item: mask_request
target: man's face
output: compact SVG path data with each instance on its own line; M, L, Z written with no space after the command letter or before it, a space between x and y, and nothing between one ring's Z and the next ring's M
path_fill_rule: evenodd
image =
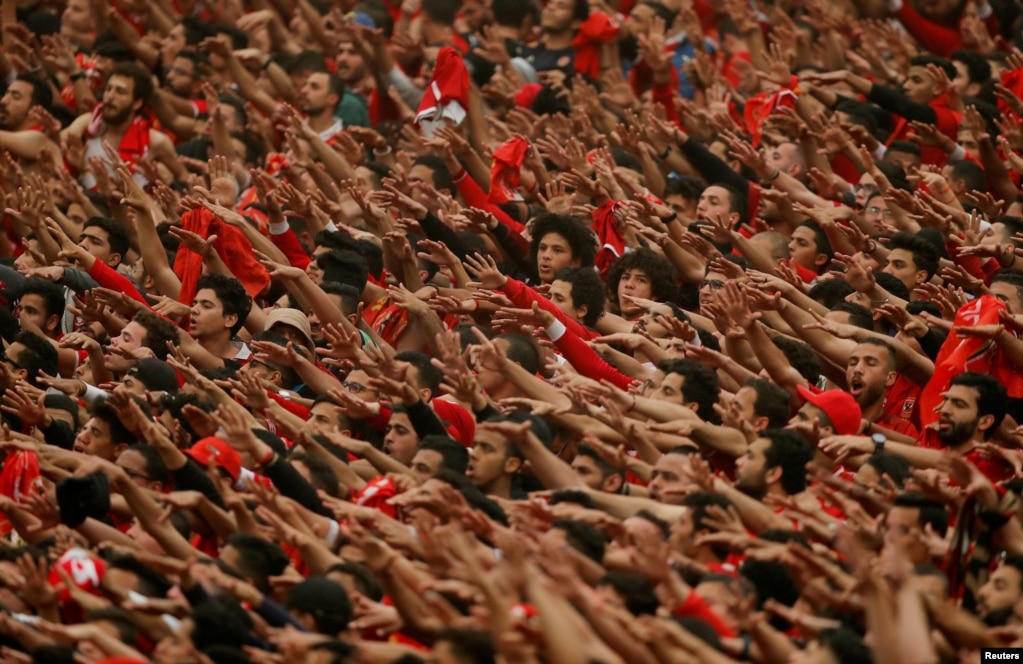
M768 439L760 438L749 445L746 454L737 458L736 463L736 477L735 488L755 499L762 499L767 493L768 488L767 475L768 470L765 454L771 443Z
M755 404L757 399L757 393L755 389L751 387L745 386L735 393L734 401L743 420L752 423L755 418L754 413Z
M571 266L578 263L574 257L572 249L567 239L558 233L551 232L544 235L537 244L537 257L536 255L538 275L543 283L550 283L554 278L554 273L561 268Z
M895 547L904 552L914 565L929 562L929 555L922 538L923 530L920 524L920 508L904 506L895 506L889 511L883 526L883 533L887 544Z
M470 451L470 459L466 474L476 487L486 490L492 486L506 474L514 470L515 462L507 457L507 440L498 433L477 429L473 446Z
M131 77L120 75L111 75L107 82L106 88L103 95L103 102L102 117L104 121L111 125L117 126L126 124L141 105L144 100L136 100L134 96L134 81Z
M967 96L966 90L970 83L968 69L965 63L953 60L952 63L956 70L956 75L952 81L952 88L960 97Z
M1023 302L1020 297L1019 290L1017 287L1010 283L1002 281L997 281L992 283L989 287L991 294L1005 304L1010 314L1015 315L1023 314Z
M174 62L178 54L186 45L186 36L184 27L177 23L160 42L161 61L165 63Z
M352 42L344 42L339 45L336 60L337 64L335 74L346 84L350 86L359 82L366 76L366 69L362 53L358 46Z
M94 417L89 419L75 439L72 451L98 457L113 462L118 457L117 448L113 443L110 436L109 423Z
M910 152L906 152L896 149L892 149L885 153L883 161L887 163L891 163L897 165L907 172L920 166L922 162L921 156Z
M729 277L725 274L712 271L708 271L699 287L699 300L701 308L712 305L716 302L716 293L729 281Z
M549 33L561 33L570 30L573 26L573 22L574 2L580 0L553 0L544 7L541 18L541 26L544 32Z
M435 475L441 468L443 464L443 456L438 452L434 450L418 450L412 460L410 466L411 470L422 484Z
M32 105L33 86L28 81L14 81L0 100L0 127L6 130L13 131L20 130L27 118Z
M135 450L126 450L118 456L115 464L124 469L126 473L134 484L144 489L153 489L158 490L162 489L162 483L155 481L149 476L146 459L142 454Z
M991 575L988 580L979 590L977 594L977 612L980 617L984 618L995 612L1009 609L1021 598L1023 582L1019 571L1014 567L1002 563Z
M410 464L418 449L419 439L406 413L393 412L386 427L383 445L383 451L396 460L406 465Z
M884 397L886 390L894 383L896 376L895 372L891 370L889 364L890 360L889 352L886 348L872 344L860 344L854 348L849 357L846 372L846 381L850 392L862 408L866 408L880 402Z
M585 309L581 309L576 308L572 295L572 283L560 280L556 280L551 283L549 293L551 301L567 316L574 320L581 323L587 312Z
M190 332L193 337L199 339L223 333L224 329L229 331L236 321L236 315L229 316L225 315L222 303L212 289L203 289L198 291L194 299L190 315Z
M630 34L634 35L645 34L648 30L650 23L655 15L655 11L650 5L644 4L637 4L632 10L626 20L626 25L628 26Z
M685 496L690 484L687 478L689 460L687 456L682 454L664 454L655 463L648 488L649 495L652 500L666 504L679 505Z
M481 387L485 392L490 393L502 388L507 382L504 372L497 368L489 366L481 360L477 358L476 365L477 378ZM499 351L506 354L510 345L509 340L503 339L497 339L492 341Z
M328 402L321 402L314 405L310 410L310 427L314 433L322 434L334 432L334 428L339 425L339 421L336 406Z
M685 405L685 399L682 391L685 378L681 374L675 373L668 373L663 379L659 385L650 396L651 399L657 400L661 400L673 403Z
M807 226L799 226L793 232L788 246L791 260L806 268L816 272L819 267L820 254L818 249L815 232Z
M146 338L146 329L136 322L132 321L122 329L121 333L111 339L110 345L115 348L131 351L137 350L143 346ZM110 370L116 373L122 373L126 371L133 365L134 361L108 349L104 356L105 363Z
M947 391L942 394L942 402L938 410L939 417L938 426L938 438L945 446L956 446L971 440L977 432L980 421L977 402L978 394L977 389L960 385L951 385Z
M71 32L85 33L94 32L96 29L94 17L88 0L69 0L64 11L61 15L61 23L62 33Z
M369 403L374 403L380 400L380 396L378 392L370 388L368 382L370 378L366 372L360 369L355 369L348 374L344 382L346 389L356 398Z
M641 306L631 302L623 296L645 299L650 299L653 293L652 285L648 274L640 268L631 268L624 271L618 284L617 291L622 316L630 320L640 315L645 310Z
M1 366L3 371L2 378L5 388L14 386L18 380L24 380L28 374L27 370L23 368L19 360L25 348L21 343L15 342L10 345L4 353L0 354L2 358Z
M332 112L338 101L335 94L331 92L329 75L325 73L314 73L309 75L300 90L298 102L300 111L309 116L318 115L328 108Z
M640 332L644 332L655 339L663 339L671 336L670 332L661 321L663 316L665 318L670 318L674 317L674 313L669 305L665 304L661 304L648 308L638 319L634 326L634 331Z
M934 79L924 66L911 66L906 79L903 84L903 91L908 98L913 101L922 104L928 104L936 97Z
M794 143L786 142L766 151L766 158L769 165L777 168L793 177L798 178L804 173L800 163L800 147Z
M45 302L42 296L34 293L24 294L20 299L19 304L20 316L40 328L46 335L51 337L55 335L59 320L56 314L50 315L47 311Z
M577 454L570 464L572 469L579 478L585 483L587 487L595 491L605 491L605 480L602 474L600 467L592 457Z
M168 70L165 78L167 90L176 96L187 99L191 99L197 82L195 62L188 58L178 57L173 60L173 64Z
M121 254L112 252L108 231L99 226L93 225L83 229L78 244L82 248L97 259L111 267L117 267L122 259Z
M911 292L926 280L926 272L918 268L910 251L896 248L890 251L883 272L893 275L905 284Z
M714 220L720 216L729 221L732 226L737 220L737 214L732 218L730 192L722 187L718 186L711 186L706 188L699 198L696 211L698 220Z

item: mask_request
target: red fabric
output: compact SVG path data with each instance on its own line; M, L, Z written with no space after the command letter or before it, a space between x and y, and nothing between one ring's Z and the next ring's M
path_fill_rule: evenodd
M1001 79L1001 84L1007 88L1019 97L1023 98L1023 69L1017 69L1004 72ZM1005 102L999 98L997 104L1000 111L1004 114L1011 114L1011 110Z
M693 617L707 622L721 638L732 638L736 635L711 608L695 591L691 591L685 600L672 610L673 614L680 617Z
M946 391L953 377L964 372L979 372L994 376L1006 387L1009 396L1015 398L1023 397L1023 377L995 343L984 339L962 337L952 332L942 346L935 362L935 371L919 398L921 422L923 428L939 419L935 410L941 403L941 393ZM995 297L985 295L960 308L955 317L955 325L972 327L999 323L999 313L1007 307Z
M910 0L905 0L900 9L892 14L905 26L908 33L927 51L944 58L948 58L953 51L963 47L962 37L958 25L954 27L940 25L925 18L912 7Z
M126 294L134 300L143 304L148 309L152 309L143 296L126 276L97 259L87 273L102 287Z
M135 162L147 153L150 142L150 123L143 115L135 115L118 146L119 155L132 169ZM90 139L100 136L103 132L105 127L102 118L102 104L98 104L94 109L87 128L87 134Z
M269 237L271 241L276 247L282 251L288 260L290 265L305 270L312 260L302 247L298 239L290 228L285 233L279 234L270 233Z
M801 280L805 283L810 284L819 277L819 274L790 259L788 261L789 266L794 269Z
M526 83L513 98L516 105L523 108L530 108L537 95L542 89L543 85L536 83Z
M394 347L398 339L404 332L408 325L408 312L391 302L389 297L384 296L364 309L363 318L385 342Z
M554 343L565 359L583 376L596 380L606 379L617 387L623 390L628 390L636 380L627 375L622 373L610 365L585 342L581 338L570 331L567 331Z
M18 450L8 454L0 471L0 494L9 497L16 503L20 503L22 496L26 495L41 478L36 453ZM5 515L0 514L0 536L5 536L10 533L12 526Z
M726 56L725 60L722 67L722 74L729 83L731 88L736 89L741 86L741 78L736 63L742 61L747 63L752 67L752 58L748 52L742 52Z
M393 518L397 518L397 508L387 501L397 495L397 491L391 480L385 477L376 477L365 485L352 500L353 504L376 509Z
M310 410L303 406L290 400L285 399L276 393L271 391L267 391L267 396L276 402L289 412L299 417L303 420L308 420L310 416Z
M974 448L964 455L965 459L976 466L986 477L996 485L1014 477L1015 471L1011 465L1000 457ZM947 449L940 441L935 430L927 429L920 440L920 446L929 449L942 450Z
M432 78L425 90L416 115L416 124L425 119L435 119L440 115L442 107L455 102L467 110L469 106L469 76L461 55L457 50L449 46L444 46L438 53Z
M224 222L204 208L187 211L182 217L182 227L205 238L216 235L217 239L214 244L214 248L235 277L239 279L250 295L254 297L261 293L270 283L270 278L265 268L254 258L252 246L242 231ZM183 249L176 254L174 269L181 281L181 288L178 300L187 304L191 303L196 293L196 284L202 272L202 258L194 252Z
M900 418L917 424L918 420L916 416L916 405L923 387L907 379L899 373L894 384L887 390L883 409L887 418Z
M619 229L616 214L622 212L622 203L612 199L592 212L592 227L597 235L600 246L595 261L602 277L606 275L612 263L619 257L624 254L625 248L624 236Z
M494 151L491 172L491 185L488 200L493 204L497 205L511 201L518 201L523 199L517 191L520 181L520 170L530 147L529 141L523 137L516 135L509 139Z
M762 126L769 116L781 108L795 108L798 98L793 90L798 84L798 78L793 76L788 87L773 93L760 93L747 100L744 109L744 119L746 127L752 138L754 147L759 146Z
M533 289L522 282L509 277L505 286L502 290L513 303L516 308L531 309L534 302L542 309L554 315L556 319L565 324L569 331L574 333L584 340L588 341L598 336L598 333L587 328L575 320L566 315L561 309L550 300L542 296Z
M948 106L948 94L942 94L933 100L929 105L936 114L936 126L940 132L951 139L955 140L963 117L962 113L954 111ZM933 165L944 166L947 161L947 156L942 149L934 146L921 146L921 158L923 163ZM899 115L895 127L886 145L890 145L894 140L909 140L910 130L908 121Z
M526 227L511 217L498 206L490 202L487 194L470 175L466 174L462 177L455 180L455 184L467 207L477 207L493 214L499 221L517 234L521 234Z
M475 418L463 407L456 403L442 399L433 399L430 404L438 418L444 426L450 436L468 448L472 447L474 443L476 426Z
M879 427L916 439L919 437L919 432L915 425L910 421L897 416L891 416L888 412L883 412L882 416L874 423Z
M580 26L573 40L572 45L574 52L574 68L576 72L594 79L598 78L600 74L600 63L601 47L606 43L617 38L620 28L620 23L616 17L611 17L599 12L591 12L588 17Z

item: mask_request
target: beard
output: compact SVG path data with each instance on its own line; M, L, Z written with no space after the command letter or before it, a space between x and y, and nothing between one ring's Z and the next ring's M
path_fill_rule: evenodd
M766 481L765 474L762 473L755 477L751 477L737 478L734 487L744 494L758 501L763 499L767 494L768 487Z
M107 124L114 125L120 125L125 123L130 119L133 112L130 107L118 110L104 105L102 113L102 118Z
M954 447L970 440L980 419L969 422L953 422L951 427L946 430L938 429L938 438L941 443L948 447Z

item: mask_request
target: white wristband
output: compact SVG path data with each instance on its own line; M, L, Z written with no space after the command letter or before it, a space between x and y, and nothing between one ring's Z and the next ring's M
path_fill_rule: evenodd
M268 226L270 235L282 235L287 233L290 227L286 220L281 222L273 223Z
M323 539L330 545L335 544L340 532L340 527L338 522L333 519L329 521L328 530Z
M567 332L567 326L559 320L556 319L550 326L546 328L545 333L551 341L556 342Z

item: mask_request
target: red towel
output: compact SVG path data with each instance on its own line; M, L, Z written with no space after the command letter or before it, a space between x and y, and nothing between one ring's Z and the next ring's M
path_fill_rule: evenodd
M148 150L150 142L150 123L143 115L135 115L118 146L119 155L132 169L137 159L143 157ZM98 104L94 109L87 128L87 133L90 138L100 136L104 130L104 123L102 119L102 104Z
M523 200L516 190L520 182L520 170L530 146L529 141L520 136L513 136L494 152L491 173L491 186L488 199L492 204L500 204L512 201Z
M774 93L760 93L747 100L744 110L744 116L745 124L752 138L752 143L755 148L760 142L762 126L767 119L781 107L795 108L798 97L792 88L797 85L798 81L797 77L793 76L789 87L780 90Z
M600 61L601 47L606 43L617 38L620 30L620 23L617 17L611 17L598 12L591 12L588 17L581 25L572 43L575 52L574 63L574 68L577 73L588 76L592 79L597 79L600 74Z
M592 212L593 229L597 235L600 245L595 262L601 276L605 276L612 263L625 252L625 242L623 234L619 231L616 216L621 207L621 202L612 200L606 203Z
M469 103L469 76L461 55L453 47L445 46L438 53L433 76L425 91L417 111L415 121L417 125L424 121L438 121L444 118L449 118L457 125L464 121Z
M186 230L194 232L205 238L214 235L218 236L213 246L218 254L231 271L235 277L239 279L251 296L255 297L265 289L270 281L269 275L264 267L254 258L252 246L242 231L224 222L204 208L187 211L182 218L182 227ZM196 291L196 283L202 273L202 258L194 252L183 249L176 254L174 270L181 280L181 287L179 301L188 304L193 301Z

